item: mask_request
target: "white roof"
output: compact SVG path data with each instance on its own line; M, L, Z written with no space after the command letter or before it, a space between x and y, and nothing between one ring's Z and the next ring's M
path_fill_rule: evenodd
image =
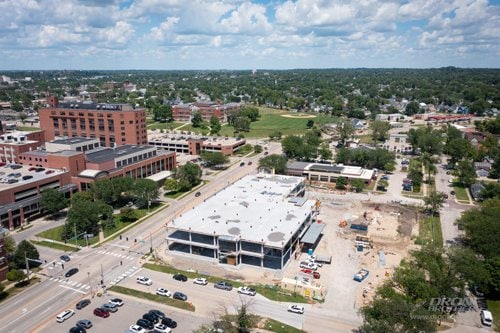
M152 180L156 182L167 178L171 176L172 174L172 172L168 171L162 171L145 178L151 180Z
M100 173L103 172L102 170L86 169L79 173L79 176L85 177L89 177L94 178Z
M311 211L316 201L303 199L298 201L297 205L287 197L290 192L303 182L303 177L258 174L246 176L231 186L224 189L173 221L169 226L176 229L187 230L202 234L215 235L225 238L246 240L252 242L263 242L267 245L281 247L286 244Z

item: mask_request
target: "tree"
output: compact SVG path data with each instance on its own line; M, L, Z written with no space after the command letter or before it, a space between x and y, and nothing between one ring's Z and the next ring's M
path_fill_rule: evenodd
M40 256L38 251L34 245L30 242L26 240L22 240L18 245L12 259L13 266L19 269L26 269L26 258L34 260L40 260ZM29 267L35 267L39 266L42 262L36 263L38 262L29 261Z
M346 188L346 186L348 183L347 179L344 177L341 176L337 178L335 183L337 184L335 185L336 189L340 189L342 190Z
M500 199L500 183L486 182L483 184L485 188L481 191L481 195L483 198L483 200L492 199Z
M240 111L239 115L245 117L247 117L251 122L255 122L256 121L260 118L259 109L255 107L247 106L243 108Z
M49 188L42 191L41 194L40 204L42 209L46 211L48 214L53 215L66 207L67 207L67 201L63 194L55 189Z
M364 183L362 179L355 179L351 180L351 185L354 190L359 193L360 192L362 192L364 188Z
M408 178L412 180L413 187L414 186L420 187L423 181L423 175L420 163L413 163L410 167L408 173Z
M270 140L280 140L282 136L282 133L279 131L275 131L269 134L269 136Z
M251 121L250 118L249 118L245 116L237 116L233 121L233 125L235 132L248 132L250 129L250 125Z
M6 275L6 277L8 281L17 282L21 281L26 278L26 274L23 271L15 269L11 269Z
M476 179L476 174L474 168L473 162L469 160L465 159L458 163L457 173L458 179L465 187L468 187L474 183L475 183Z
M153 109L153 118L155 121L166 122L171 120L172 118L172 109L170 105L155 105Z
M20 112L24 110L24 108L22 104L18 101L12 101L12 105L11 106L12 110L17 111L15 112Z
M323 160L330 160L333 158L333 154L331 150L327 144L322 144L318 150L318 155L322 157L320 158Z
M198 128L202 126L203 121L201 113L199 111L195 111L192 117L191 121L192 125L194 128Z
M428 176L427 178L428 184L431 184L431 174L435 174L437 171L435 164L438 163L438 160L430 154L426 152L424 152L420 157L420 161L422 165L427 172Z
M163 187L166 192L173 192L178 191L178 184L177 180L173 179L174 178L170 178L166 180L163 186Z
M346 140L352 136L354 134L355 130L350 121L344 121L337 124L338 133L339 133L341 141L342 141L343 145L345 145Z
M257 154L262 152L263 150L262 146L260 145L254 145L254 152L257 153Z
M314 126L314 121L310 119L310 120L307 121L306 126L309 130L310 129Z
M442 208L445 201L445 194L441 192L437 192L433 191L425 197L423 198L424 204L428 210L433 214L431 215L435 215L439 213L439 209Z
M419 103L415 101L410 101L406 106L405 111L405 115L410 116L412 116L420 112L420 110Z
M23 124L24 124L26 120L28 117L28 115L26 113L22 112L19 114L19 118Z
M221 128L221 124L219 118L214 115L212 115L210 119L210 134L213 135L217 134L220 132Z
M221 166L229 162L229 158L222 153L218 152L202 151L200 155L201 158L207 167Z
M276 154L272 154L262 158L259 161L259 167L263 167L267 168L274 169L275 173L278 174L285 174L287 167L287 159L285 156Z
M472 146L469 141L464 138L458 137L460 138L454 138L445 144L444 149L445 153L450 156L450 164L455 168L456 163L466 157L470 157L472 148Z
M159 196L158 186L157 183L152 180L148 179L136 179L132 192L135 198L135 201L138 206L141 207L149 206L151 202L157 200Z
M193 163L188 163L176 169L174 177L177 179L179 186L179 190L184 191L188 190L199 184L201 180L202 171L198 165Z
M391 127L390 123L386 121L376 120L371 123L370 127L372 131L372 138L375 143L379 141L383 141L387 140L387 134Z
M4 241L5 249L8 255L12 255L15 252L16 248L16 243L14 239L11 235L5 235L4 237Z
M136 212L133 208L129 207L124 207L120 209L120 212L121 220L127 222L132 222L137 220L137 217Z

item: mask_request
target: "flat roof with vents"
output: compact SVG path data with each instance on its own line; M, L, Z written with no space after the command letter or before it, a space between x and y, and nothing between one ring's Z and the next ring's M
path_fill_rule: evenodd
M207 235L215 235L224 239L239 239L256 243L262 242L268 246L280 248L287 243L311 212L315 202L314 200L298 199L288 196L294 189L303 184L303 177L258 174L246 176L237 182L205 200L203 203L188 211L168 224L169 229L184 230Z

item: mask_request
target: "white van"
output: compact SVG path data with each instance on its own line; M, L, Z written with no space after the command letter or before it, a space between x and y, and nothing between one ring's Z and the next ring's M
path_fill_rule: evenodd
M493 320L491 312L487 310L481 310L480 316L481 318L481 323L485 326L491 327L492 325Z
M60 323L61 323L73 316L75 313L73 310L69 309L67 310L66 310L61 313L56 317L56 321Z

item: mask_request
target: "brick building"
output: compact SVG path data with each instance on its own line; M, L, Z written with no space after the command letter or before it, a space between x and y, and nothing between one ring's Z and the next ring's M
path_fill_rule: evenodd
M153 145L159 148L180 153L194 155L199 155L202 151L219 152L227 156L232 154L246 144L246 140L242 139L226 137L227 138L219 137L210 137L198 135L166 134L150 135L149 145Z
M43 144L44 135L44 131L27 132L19 131L12 131L0 135L0 162L7 163L18 163L18 161L20 154L31 150L35 150Z
M5 242L6 230L0 227L0 281L6 280L6 276L8 271L8 264L7 257L8 259L8 254L6 250Z
M216 116L221 122L227 122L227 115L229 112L238 110L241 108L241 104L237 103L220 104L213 102L194 102L196 103L174 105L172 108L173 119L176 121L187 122L191 121L192 116L195 112L199 112L201 114L203 121L208 122L212 116Z
M52 140L56 137L86 137L99 139L100 145L110 147L116 145L135 144L139 145L147 143L146 110L142 108L136 108L129 104L105 104L89 101L59 102L57 98L53 97L49 97L46 102L48 106L39 110L40 125L46 132L45 140Z

